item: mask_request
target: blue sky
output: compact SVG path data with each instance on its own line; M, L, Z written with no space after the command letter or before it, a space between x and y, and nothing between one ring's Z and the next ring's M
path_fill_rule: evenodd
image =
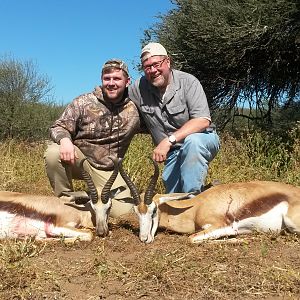
M133 80L139 77L139 73L133 69L139 59L139 53L141 48L140 41L145 30L158 21L157 15L166 13L174 7L170 0L112 0L108 1L98 0L0 0L0 57L10 56L21 61L31 60L36 64L39 74L44 74L48 76L53 87L52 94L57 103L67 103L80 94L90 91L100 82L100 73L101 67L105 61L111 58L120 58L127 62Z

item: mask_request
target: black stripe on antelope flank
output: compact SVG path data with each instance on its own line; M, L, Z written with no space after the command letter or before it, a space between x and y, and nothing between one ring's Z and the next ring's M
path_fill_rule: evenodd
M288 197L286 195L279 193L275 193L273 194L255 199L249 203L244 203L246 204L242 206L236 211L232 211L230 207L229 208L227 213L226 216L230 221L238 220L242 220L251 217L256 217L264 214L271 210L273 208L280 203L284 201L288 201Z
M39 212L34 209L21 204L7 201L0 201L0 211L5 211L10 213L28 217L28 218L33 219L39 220L47 222L51 222L55 223L57 217L53 214L48 214Z

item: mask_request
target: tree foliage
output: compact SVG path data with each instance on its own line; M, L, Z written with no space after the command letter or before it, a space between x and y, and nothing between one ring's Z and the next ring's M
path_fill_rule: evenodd
M0 139L10 138L37 139L47 136L48 128L50 124L57 116L60 108L51 103L49 93L51 90L49 79L45 76L38 74L36 66L31 61L25 62L21 62L15 59L6 57L0 60Z
M176 67L193 74L201 81L207 94L212 110L218 118L219 125L224 125L237 115L243 115L242 107L246 107L249 111L245 115L248 119L259 121L264 125L270 126L274 123L273 112L283 112L293 106L299 110L300 78L300 0L173 0L172 2L176 7L164 15L159 16L159 21L151 28L145 31L143 43L153 40L157 40L165 46L171 55ZM300 115L298 111L298 120Z

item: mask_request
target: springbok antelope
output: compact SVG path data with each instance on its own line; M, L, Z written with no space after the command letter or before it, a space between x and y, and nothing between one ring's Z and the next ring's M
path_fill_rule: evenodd
M255 181L239 183L223 184L212 187L201 193L196 195L192 193L162 194L153 194L158 179L159 171L157 163L153 161L155 170L145 194L140 196L136 187L124 171L121 162L118 169L131 191L135 203L134 209L139 219L140 232L139 237L142 242L149 243L153 242L158 226L175 232L191 234L188 239L193 243L199 243L205 240L216 239L223 237L236 236L240 234L250 234L254 232L279 232L285 229L290 232L300 234L300 188L290 185L277 182L263 181Z
M21 193L5 191L0 191L0 238L18 238L33 237L38 240L48 239L55 240L63 238L67 241L72 241L78 239L84 241L91 241L93 237L92 228L96 227L96 234L100 236L104 236L108 234L108 217L111 204L111 199L113 196L110 192L111 187L118 173L118 159L113 159L115 169L105 185L101 193L101 201L98 201L98 192L89 174L84 170L83 165L85 159L80 162L83 177L89 189L89 197L87 194L81 198L74 198L74 192L66 193L66 196L60 198L53 196L33 195ZM72 204L70 200L76 201Z

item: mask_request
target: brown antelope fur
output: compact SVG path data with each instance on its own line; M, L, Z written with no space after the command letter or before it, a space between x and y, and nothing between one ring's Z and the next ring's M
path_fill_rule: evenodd
M60 198L53 196L33 195L15 192L0 191L0 210L5 210L13 213L27 215L33 218L44 220L49 220L49 217L58 226L63 226L67 224L74 224L73 227L78 227L93 228L96 222L92 220L90 210L86 207L81 207L82 211L79 210L74 213L74 207L69 201L68 197L62 197ZM77 210L80 207L76 207Z
M76 201L76 197L69 192L70 196L56 197L52 196L32 195L21 193L4 191L0 191L0 238L23 238L31 235L37 239L56 238L64 237L73 240L77 238L81 240L91 241L93 237L92 231L87 229L96 229L96 234L100 236L104 236L108 234L108 217L111 205L112 196L110 190L118 173L118 158L110 158L113 160L115 167L113 172L101 191L101 199L99 202L98 192L93 182L91 177L83 168L84 158L80 163L83 177L89 189L90 194L81 199L81 204L71 203L70 200Z
M3 238L17 238L34 237L38 240L48 239L49 240L59 240L64 237L66 242L73 241L77 239L81 240L90 241L93 239L93 233L90 229L95 228L94 214L88 203L80 207L72 204L68 203L70 199L66 197L59 198L51 196L32 195L14 192L0 191L0 210L1 214L0 225L0 236Z
M286 218L287 224L284 225L293 232L300 233L300 188L277 182L254 181L252 182L236 183L220 185L211 188L198 195L191 199L166 202L158 206L160 215L159 220L159 226L181 233L188 233L197 232L190 237L192 240L198 237L211 233L216 229L228 226L251 217L258 217L264 215L277 205L281 203L287 203L287 211L285 215L282 211L282 223ZM153 200L158 203L161 195L155 195Z

